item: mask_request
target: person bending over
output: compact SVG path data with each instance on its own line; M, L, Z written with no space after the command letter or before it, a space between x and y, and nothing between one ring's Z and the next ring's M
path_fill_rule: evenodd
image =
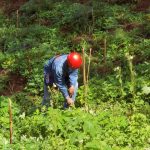
M55 56L49 59L47 63L44 66L44 95L42 103L42 105L50 106L50 101L51 99L48 90L48 86L51 87L55 84L58 88L62 94L65 100L64 107L66 108L69 106L73 105L75 100L78 87L78 70L82 64L82 59L79 53L75 52L70 52L72 53Z

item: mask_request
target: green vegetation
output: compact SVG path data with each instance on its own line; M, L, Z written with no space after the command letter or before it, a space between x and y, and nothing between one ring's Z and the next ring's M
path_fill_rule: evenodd
M0 149L5 150L11 149L16 150L30 150L34 149L39 150L98 150L146 150L150 149L150 63L150 11L145 8L142 12L136 9L137 5L140 6L140 1L134 0L131 2L123 0L103 0L99 1L81 0L68 0L64 1L58 0L45 0L41 1L35 0L30 0L20 6L17 14L15 11L10 14L2 10L0 12L0 93ZM90 50L92 47L92 52L89 75L87 85L83 81L83 69L80 70L79 81L80 85L75 105L67 110L63 110L63 96L53 88L52 93L53 107L49 108L42 107L41 103L43 95L43 65L50 57L57 54L69 53L71 49L82 53L82 48L85 48L86 70L87 75ZM13 121L13 143L9 145L9 118L8 107L9 97L12 101Z

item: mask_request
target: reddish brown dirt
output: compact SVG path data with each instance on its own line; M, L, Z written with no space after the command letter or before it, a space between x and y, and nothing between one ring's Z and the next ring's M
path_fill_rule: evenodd
M0 9L4 10L4 13L8 15L9 15L13 12L19 9L20 7L21 6L26 2L29 0L12 0L8 1L4 0L0 0Z
M21 92L24 88L26 84L27 80L23 77L18 74L10 73L8 74L9 78L9 81L8 79L6 87L3 92L0 93L0 95L7 96L13 95L14 93ZM0 72L1 76L3 73L3 75L8 73L7 71L1 70Z
M141 0L136 6L135 11L144 11L142 12L148 11L149 8L150 10L150 0Z
M140 27L141 29L142 25L141 24L133 23L127 23L129 24L125 24L123 28L125 31L130 31L134 29L135 28L139 28Z
M52 23L50 20L42 19L39 21L40 25L43 25L49 27L53 24Z
M104 75L109 74L113 72L113 67L107 66L108 65L104 66L106 65L99 67L97 70L98 73L102 75Z
M5 2L6 1L2 0L0 2L0 8L3 8L5 4Z

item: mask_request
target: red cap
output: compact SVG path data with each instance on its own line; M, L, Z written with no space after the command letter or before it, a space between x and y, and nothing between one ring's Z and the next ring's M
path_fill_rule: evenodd
M74 69L80 68L80 67L82 63L82 59L80 54L76 52L72 52L67 56L67 60L70 67Z

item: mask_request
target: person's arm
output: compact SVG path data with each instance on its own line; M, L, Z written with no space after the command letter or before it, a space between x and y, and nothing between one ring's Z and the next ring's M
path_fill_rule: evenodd
M66 86L64 77L62 76L62 72L61 71L57 71L55 75L55 81L57 86L63 95L64 97L65 98L69 96L68 90Z
M74 86L76 83L78 79L78 69L69 69L69 80L70 86Z
M73 102L72 98L70 98L67 87L66 88L65 80L62 75L62 73L58 71L57 73L56 71L55 80L56 84L59 89L63 95L66 100L68 104L69 105L73 105L74 104L74 100Z
M77 82L78 78L78 69L72 70L71 68L69 71L69 81L70 85L69 90L69 94L72 98L72 94L73 95L75 90L75 86Z

